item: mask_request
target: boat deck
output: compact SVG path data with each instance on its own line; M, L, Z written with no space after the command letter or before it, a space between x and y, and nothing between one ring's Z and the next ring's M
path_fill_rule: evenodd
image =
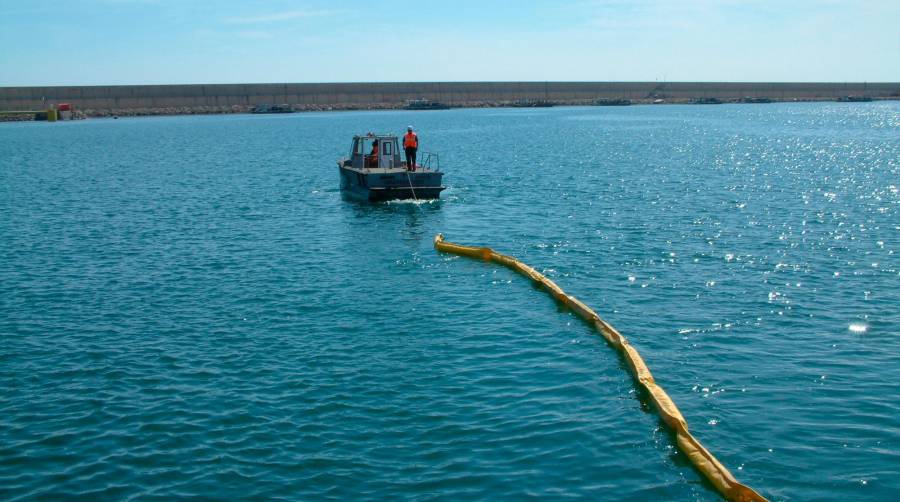
M408 173L412 175L419 173L435 173L439 171L421 166L417 167L415 171L408 171L405 166L391 168L387 167L369 168L358 168L350 166L342 166L343 169L366 174L397 174Z

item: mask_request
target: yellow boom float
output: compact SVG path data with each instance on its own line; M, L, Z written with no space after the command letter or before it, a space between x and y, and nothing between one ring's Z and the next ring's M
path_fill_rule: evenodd
M592 325L625 359L637 384L646 391L650 400L655 406L664 422L675 434L678 448L685 454L693 465L705 476L724 498L731 501L743 502L766 501L766 499L749 487L738 482L734 477L688 430L687 423L675 404L665 391L655 382L649 369L636 349L614 328L600 317L590 308L576 298L567 294L555 283L531 267L513 257L497 253L490 248L466 246L445 242L442 234L438 234L434 239L434 247L439 251L498 263L515 271L539 284L556 300L569 308L580 317Z

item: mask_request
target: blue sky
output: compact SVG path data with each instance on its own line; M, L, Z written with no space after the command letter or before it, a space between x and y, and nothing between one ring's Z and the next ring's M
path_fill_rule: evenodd
M423 1L177 0L0 0L0 86L272 82L452 81L586 81L900 81L900 0L630 0L481 0Z

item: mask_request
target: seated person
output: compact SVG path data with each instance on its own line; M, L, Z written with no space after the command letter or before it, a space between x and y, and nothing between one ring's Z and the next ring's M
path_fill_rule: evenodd
M367 157L367 167L374 168L378 167L379 161L378 163L379 151L379 143L377 139L373 141L372 149L371 153Z

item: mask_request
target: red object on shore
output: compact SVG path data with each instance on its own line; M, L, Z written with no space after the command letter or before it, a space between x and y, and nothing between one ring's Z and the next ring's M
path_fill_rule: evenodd
M67 103L60 103L57 108L58 111L71 111L71 104Z

